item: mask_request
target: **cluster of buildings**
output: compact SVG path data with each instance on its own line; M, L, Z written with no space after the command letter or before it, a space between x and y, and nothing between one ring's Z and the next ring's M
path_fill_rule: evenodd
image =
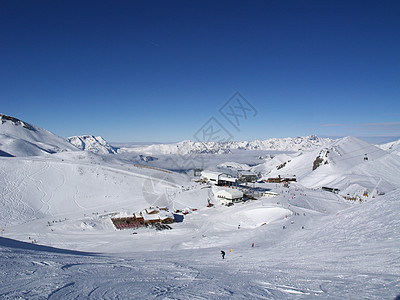
M149 225L156 224L170 224L174 222L174 215L165 208L153 207L149 207L139 212L135 212L130 216L116 216L110 219L117 229L136 228L144 227Z
M202 171L200 177L202 180L207 181L216 185L221 186L233 186L238 184L239 182L238 178L225 173L216 172L210 171Z
M237 187L242 183L255 183L259 177L258 174L253 173L248 171L239 171L237 177L232 176L228 174L218 172L208 171L202 171L200 175L201 180L208 182L213 183L218 186L224 186L225 188L218 191L216 195L217 197L223 205L231 206L235 203L241 202L245 200L245 198L254 199L254 196L261 197L274 197L279 194L269 191L265 190L256 190L253 186L253 190L247 193L246 194L246 187L243 191L232 187Z

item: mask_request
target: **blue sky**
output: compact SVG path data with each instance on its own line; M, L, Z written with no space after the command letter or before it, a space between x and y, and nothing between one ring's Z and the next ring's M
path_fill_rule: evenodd
M120 142L177 141L190 138L212 118L228 132L235 141L304 135L378 137L382 140L400 136L400 1L92 1L40 1L0 1L0 111L47 129L63 137L85 134L101 135L109 141ZM234 125L219 111L236 92L240 93L255 110L239 118L239 127Z

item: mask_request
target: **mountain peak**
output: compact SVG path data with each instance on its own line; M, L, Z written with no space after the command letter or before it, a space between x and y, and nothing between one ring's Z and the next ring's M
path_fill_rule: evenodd
M69 143L60 137L46 130L23 121L17 118L3 114L0 114L0 156L38 156L51 154L66 151L76 151L77 149Z
M33 131L35 131L35 128L31 125L22 121L21 120L14 117L3 114L0 113L0 119L2 124L7 123L5 122L10 122L14 125L17 126L21 126L26 129Z
M82 135L80 136L73 136L68 138L67 140L73 145L81 150L90 151L94 153L101 154L116 154L118 149L110 145L104 138L100 136L88 135Z

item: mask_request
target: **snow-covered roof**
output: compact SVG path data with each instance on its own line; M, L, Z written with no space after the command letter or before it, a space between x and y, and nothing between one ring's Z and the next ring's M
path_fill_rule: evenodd
M135 212L134 215L134 217L138 218L142 218L142 214L141 216L140 212Z
M159 209L154 207L149 207L151 208L146 208L146 213L151 214L155 214L159 212Z
M243 198L243 194L244 193L236 189L232 189L226 190L225 189L217 192L217 196L220 197L231 199Z
M226 174L222 174L219 176L219 180L223 181L232 182L236 182L237 180L237 178Z
M160 218L159 214L149 214L145 211L142 211L142 214L145 221L149 221L160 220Z
M218 172L210 171L202 171L201 174L202 177L210 179L214 179L217 180L218 178L222 173Z
M172 213L170 212L165 211L161 211L159 214L159 215L162 221L163 220L164 220L168 218L173 219L174 219L174 217Z

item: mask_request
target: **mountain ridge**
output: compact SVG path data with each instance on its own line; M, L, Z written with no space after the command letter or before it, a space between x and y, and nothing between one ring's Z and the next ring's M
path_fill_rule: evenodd
M68 137L67 140L69 142L76 147L82 150L89 151L99 154L116 154L118 150L118 148L111 146L104 138L100 136L88 135L79 135L81 136L76 136Z
M78 151L78 149L64 139L48 131L47 130L23 121L17 118L0 113L0 156L32 156L45 155L67 151Z
M309 136L299 137L292 138L290 137L284 138L273 138L265 140L242 141L236 142L232 141L224 142L207 142L205 143L186 140L180 142L168 144L156 144L142 147L138 146L134 148L123 147L119 148L121 152L141 152L154 155L161 154L178 154L182 155L195 154L201 154L205 153L210 154L224 154L229 153L233 150L264 150L287 151L308 151L313 150L321 146L328 145L335 140L328 138L320 138L314 135Z

